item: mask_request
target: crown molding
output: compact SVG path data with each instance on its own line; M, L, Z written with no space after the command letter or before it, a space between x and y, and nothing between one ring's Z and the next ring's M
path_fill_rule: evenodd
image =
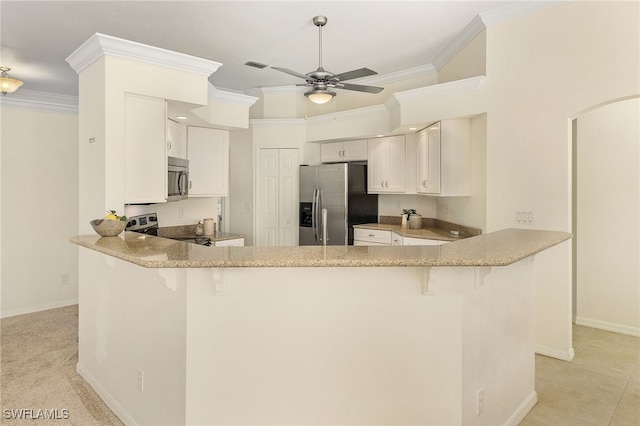
M110 36L99 33L95 33L71 54L66 59L70 66L78 73L101 57L106 55L161 66L208 76L217 70L222 64L218 62L207 60L189 55Z
M297 118L293 119L251 119L249 120L251 127L302 127L306 126L306 120L302 118Z
M451 43L449 43L441 53L437 55L433 62L433 66L435 70L439 71L451 60L472 40L480 33L485 30L486 26L480 15L476 15L476 16Z
M52 113L70 115L78 115L78 97L51 93L27 90L20 90L8 96L4 96L0 97L0 108L13 108L34 111Z
M243 106L249 107L253 105L260 98L239 93L228 91L218 89L210 83L208 83L208 99L225 103L237 104Z
M489 26L515 18L538 12L553 7L571 2L572 0L555 0L551 1L523 1L509 4L477 15L462 31L433 61L434 68L438 71L452 59L472 40Z
M428 64L419 66L395 72L384 74L379 74L372 76L351 80L357 84L378 85L382 85L408 79L416 78L437 73L436 68L431 64Z
M384 105L380 104L378 105L368 106L366 107L332 113L314 116L306 119L309 124L315 124L339 120L352 119L361 117L366 118L370 118L374 116L382 115L387 116L388 112Z
M436 96L444 94L448 95L453 94L480 90L486 81L486 76L477 76L469 78L443 83L423 87L395 93L391 96L396 100L385 104L386 109L391 110L404 103L424 99L425 97Z

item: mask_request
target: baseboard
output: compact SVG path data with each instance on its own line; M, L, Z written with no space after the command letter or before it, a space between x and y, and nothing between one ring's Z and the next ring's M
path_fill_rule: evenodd
M574 322L578 325L586 326L622 334L640 337L640 328L607 322L583 317L576 317Z
M77 373L86 380L98 395L113 412L125 425L132 426L137 424L131 416L124 410L122 406L115 401L111 396L89 372L79 363L77 363L76 368Z
M6 311L1 311L0 318L6 318L20 315L33 313L53 309L60 308L73 305L77 305L79 302L77 298L73 299L44 304L39 305L31 307L14 310Z
M534 390L522 403L516 410L509 418L505 423L505 426L515 426L519 425L526 416L537 403L537 394Z
M568 350L559 350L555 348L552 348L540 345L535 345L535 352L538 354L558 359L566 361L570 361L574 358L575 354L574 350L572 347Z

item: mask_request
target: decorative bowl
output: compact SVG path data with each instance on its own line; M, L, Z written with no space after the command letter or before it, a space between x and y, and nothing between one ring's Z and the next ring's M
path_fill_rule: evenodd
M123 232L127 224L127 221L114 220L110 219L98 219L90 221L91 225L95 231L95 232L104 237L109 237L116 236Z

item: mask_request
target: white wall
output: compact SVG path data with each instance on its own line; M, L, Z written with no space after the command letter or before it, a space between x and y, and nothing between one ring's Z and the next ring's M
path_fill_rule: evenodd
M1 111L2 175L2 239L1 316L5 317L78 303L78 262L77 247L68 242L69 237L77 234L78 220L78 116L3 107ZM68 284L60 285L61 274L68 274Z
M575 253L577 294L576 323L640 336L640 171L640 100L636 98L607 105L580 116L577 120L576 149L577 170L576 221L574 225L577 248Z
M227 200L230 213L226 219L230 232L245 234L245 245L253 245L253 216L254 208L253 203L254 197L253 184L254 178L252 130L238 130L230 132L230 141L229 196Z
M487 125L487 232L514 226L513 212L518 208L534 211L534 228L571 231L571 119L583 111L606 102L640 93L640 22L640 2L571 2L541 12L492 25L487 30L487 88L488 92ZM541 256L536 263L537 275L537 297L539 308L537 331L539 348L546 348L556 356L571 357L571 247L562 245L552 255Z

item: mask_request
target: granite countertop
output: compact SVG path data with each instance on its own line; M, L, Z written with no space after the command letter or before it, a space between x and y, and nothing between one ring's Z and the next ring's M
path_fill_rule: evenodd
M451 231L445 230L438 228L424 228L418 229L402 228L401 225L394 224L374 223L369 224L364 224L354 225L354 228L358 228L376 230L392 231L403 237L408 237L448 241L457 241L468 237L469 236L464 234L456 236L451 234Z
M164 227L158 228L158 237L179 239L200 238L208 238L213 242L234 239L245 238L245 235L239 234L216 231L212 234L208 235L196 235L195 231L196 225L187 225Z
M506 266L570 239L572 234L564 232L515 229L506 229L499 231L459 240L452 243L438 246L325 246L261 247L209 247L131 232L126 232L117 237L101 237L97 234L77 236L70 239L71 243L145 267L156 268L261 267L394 267L437 266Z

